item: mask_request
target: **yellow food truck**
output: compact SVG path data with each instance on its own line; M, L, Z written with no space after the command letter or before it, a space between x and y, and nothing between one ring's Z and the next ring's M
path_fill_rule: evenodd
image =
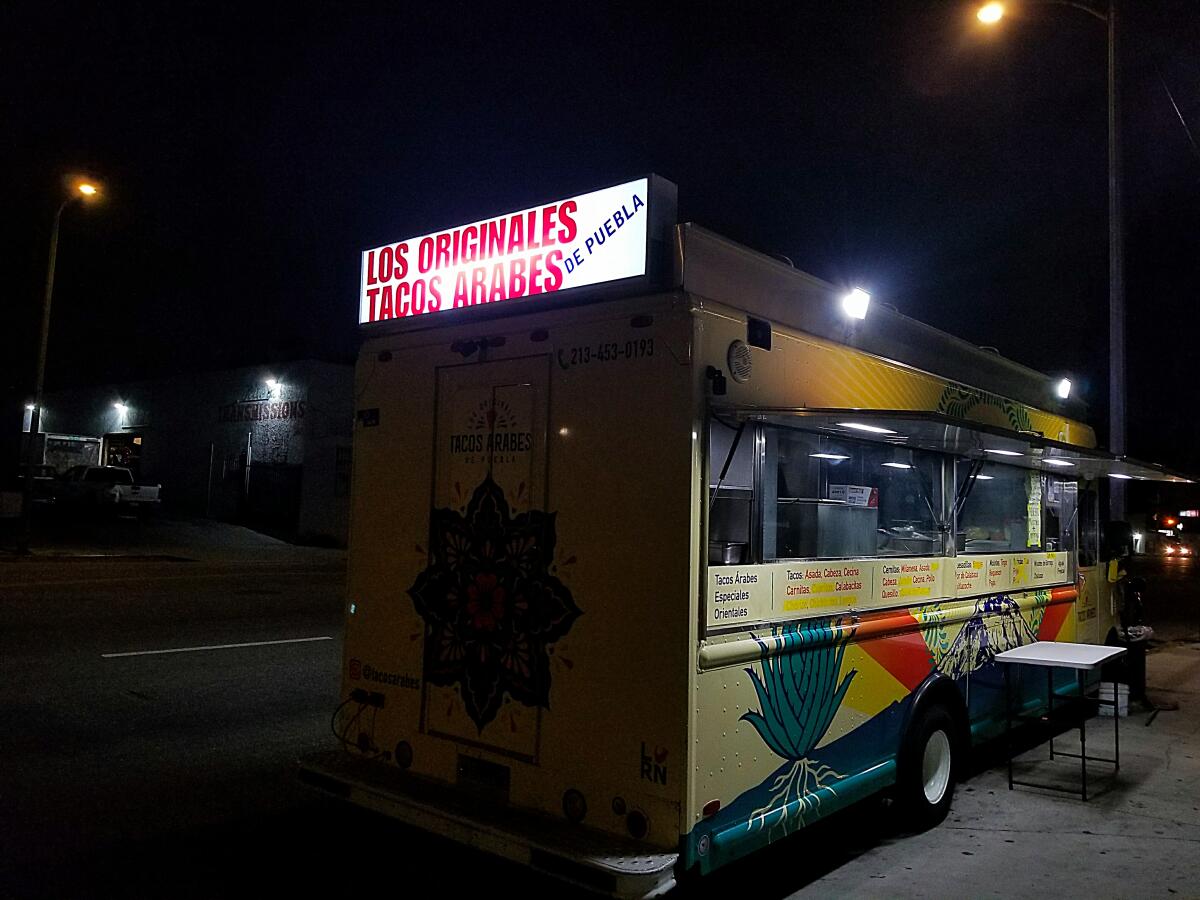
M914 827L945 816L964 753L1004 726L1003 689L994 654L1034 640L1105 641L1115 614L1100 559L1098 487L1108 478L1174 477L1100 452L1076 402L1058 397L1052 379L919 323L846 290L676 219L675 186L653 176L363 252L360 311L364 340L357 368L352 511L341 702L332 717L339 748L303 762L307 780L352 802L604 892L639 897L665 893L684 872L706 873L863 798L889 790ZM1027 683L1019 702L1036 706L1046 682Z

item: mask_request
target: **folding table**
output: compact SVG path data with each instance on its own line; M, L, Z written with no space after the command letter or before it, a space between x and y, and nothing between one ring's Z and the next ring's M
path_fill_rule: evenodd
M1013 710L1010 673L1014 665L1045 667L1047 674L1048 700L1047 721L1052 720L1054 705L1053 670L1057 668L1073 669L1076 673L1080 701L1085 699L1085 675L1098 669L1105 663L1118 658L1126 653L1126 648L1064 642L1039 641L997 654L994 661L1005 664L1006 745L1008 760L1008 782L1011 791L1015 784L1061 791L1069 789L1014 780L1012 738ZM1087 801L1087 761L1113 763L1114 771L1119 771L1119 701L1118 684L1113 681L1113 700L1096 699L1097 704L1113 706L1114 738L1114 758L1088 756L1086 748L1086 715L1080 713L1079 724L1081 750L1079 754L1058 751L1057 755L1081 759L1081 799ZM1050 759L1055 757L1053 732L1050 739Z

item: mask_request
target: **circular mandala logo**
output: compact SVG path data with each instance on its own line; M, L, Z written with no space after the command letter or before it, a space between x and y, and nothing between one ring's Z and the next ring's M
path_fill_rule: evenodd
M475 490L463 514L453 509L434 509L432 516L430 565L420 574L408 592L425 623L424 677L432 684L459 687L466 711L480 732L496 715L506 696L527 706L549 708L550 672L548 646L567 634L580 612L566 586L550 573L556 541L555 514L534 510L512 516L503 491L489 476Z

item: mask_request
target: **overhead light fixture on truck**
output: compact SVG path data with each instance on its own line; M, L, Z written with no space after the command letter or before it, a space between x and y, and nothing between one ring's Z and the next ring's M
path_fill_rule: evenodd
M861 320L865 319L870 305L871 297L868 292L856 287L842 297L842 309L848 317Z

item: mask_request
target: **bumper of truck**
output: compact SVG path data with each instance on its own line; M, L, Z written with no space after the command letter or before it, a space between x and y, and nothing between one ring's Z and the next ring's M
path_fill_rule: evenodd
M626 898L651 898L663 895L675 885L675 867L679 853L660 851L634 842L521 811L491 806L447 787L418 780L396 768L336 750L307 757L300 761L300 778L310 786L421 829L525 865L533 869L595 891Z

